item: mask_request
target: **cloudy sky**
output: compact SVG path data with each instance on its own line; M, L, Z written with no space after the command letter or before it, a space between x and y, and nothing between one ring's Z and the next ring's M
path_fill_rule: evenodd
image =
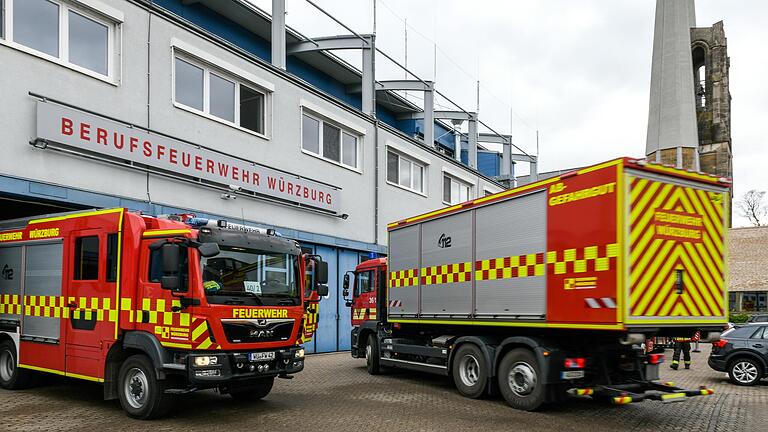
M467 110L477 109L476 80L480 81L480 118L501 133L513 133L516 143L528 152L536 152L536 130L540 130L540 171L545 171L595 163L619 156L644 156L647 123L655 0L377 0L377 46L404 64L407 26L407 66L422 79L436 79L436 88ZM768 14L768 2L761 0L696 0L697 26L708 26L723 19L731 58L730 83L732 98L735 197L750 189L768 190L768 178L765 122L768 117L768 56L764 55L768 32L763 20ZM308 36L340 34L346 31L303 0L287 0L287 24ZM312 0L359 33L373 32L373 0ZM377 61L377 80L403 78L403 70L379 57ZM359 67L360 53L349 52L341 56ZM271 0L251 0L261 8L271 12ZM453 108L447 100L437 100L438 106ZM747 225L747 220L737 216L735 226ZM417 94L410 98L418 104Z

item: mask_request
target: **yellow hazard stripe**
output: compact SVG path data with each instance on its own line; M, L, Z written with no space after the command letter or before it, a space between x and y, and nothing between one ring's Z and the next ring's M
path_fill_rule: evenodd
M623 324L593 324L571 323L521 322L507 322L459 320L436 320L414 319L388 318L388 322L405 323L428 324L455 324L485 326L510 327L558 328L574 328L604 330L620 330L624 328Z
M23 368L42 372L51 373L63 376L74 378L103 383L105 379L78 374L62 371L40 367L31 365L19 364L19 367Z

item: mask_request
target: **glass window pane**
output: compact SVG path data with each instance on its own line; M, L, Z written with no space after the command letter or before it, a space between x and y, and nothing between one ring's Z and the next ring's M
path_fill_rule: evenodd
M95 21L85 17L75 12L69 11L69 62L83 67L104 75L108 75L108 57L109 53L108 49L109 31L108 27Z
M5 6L3 0L0 0L0 38L5 38Z
M447 203L450 203L451 199L451 181L449 177L444 176L443 189L443 201Z
M106 282L115 282L117 278L118 256L119 256L118 247L118 234L107 234L107 269Z
M423 167L414 164L413 177L413 184L412 188L419 192L423 192Z
M410 188L411 186L411 162L405 159L401 158L400 161L400 185Z
M175 64L175 101L182 104L201 111L203 110L203 69L193 65L176 57Z
M334 126L324 123L323 126L323 156L334 161L340 162L340 136L341 132L340 129Z
M13 38L16 42L55 57L59 57L59 5L46 0L25 0L14 2Z
M240 125L245 128L261 134L265 133L264 129L265 119L265 96L262 94L243 85L240 85Z
M99 240L98 236L78 237L75 242L74 271L74 280L98 280L99 253Z
M388 151L387 164L387 180L393 183L398 183L398 170L399 158L397 154Z
M234 122L235 118L235 84L211 72L210 77L210 114L228 121Z
M342 133L342 162L346 165L353 167L357 167L357 138L353 135L346 133Z
M451 183L451 199L450 204L455 204L459 202L459 197L460 193L459 190L460 186L457 182L452 180Z
M306 115L303 115L302 126L302 146L304 149L314 153L319 154L319 121Z
M468 187L464 185L459 185L459 197L458 202L464 202L468 200L469 198L469 187Z

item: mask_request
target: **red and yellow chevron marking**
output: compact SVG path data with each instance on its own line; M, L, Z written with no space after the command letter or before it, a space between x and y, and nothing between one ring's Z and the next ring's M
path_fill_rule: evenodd
M679 317L724 316L724 289L723 198L722 194L630 176L630 198L631 202L630 221L630 294L629 315L635 317ZM683 293L679 294L676 287L677 270L683 272Z
M410 269L406 270L392 271L390 274L390 287L395 288L409 286L413 286L417 285L419 281L418 278L419 274L418 269Z
M361 308L353 309L353 320L376 320L377 316L376 309L375 307L373 308Z
M471 272L472 268L470 262L465 262L463 263L448 264L422 268L420 272L422 285L453 283L467 282L471 281Z
M314 334L317 329L319 320L319 302L312 302L307 305L303 319L303 328L301 329L302 333L300 342L303 344L311 341Z
M208 324L205 318L193 317L191 328L193 329L191 334L192 348L202 350L217 350L221 348L220 345L213 341Z

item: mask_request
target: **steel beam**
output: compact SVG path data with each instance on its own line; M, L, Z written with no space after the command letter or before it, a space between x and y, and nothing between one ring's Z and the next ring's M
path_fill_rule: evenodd
M282 69L286 69L286 34L285 11L285 0L272 0L272 7L271 44L272 64Z
M374 88L375 82L374 60L375 50L375 36L367 34L365 35L341 35L315 38L294 43L288 46L287 53L292 54L321 51L358 49L362 50L362 82L360 86L362 97L362 109L366 114L375 115L375 92Z
M477 169L478 140L478 117L476 113L471 113L468 123L468 164L472 169Z

